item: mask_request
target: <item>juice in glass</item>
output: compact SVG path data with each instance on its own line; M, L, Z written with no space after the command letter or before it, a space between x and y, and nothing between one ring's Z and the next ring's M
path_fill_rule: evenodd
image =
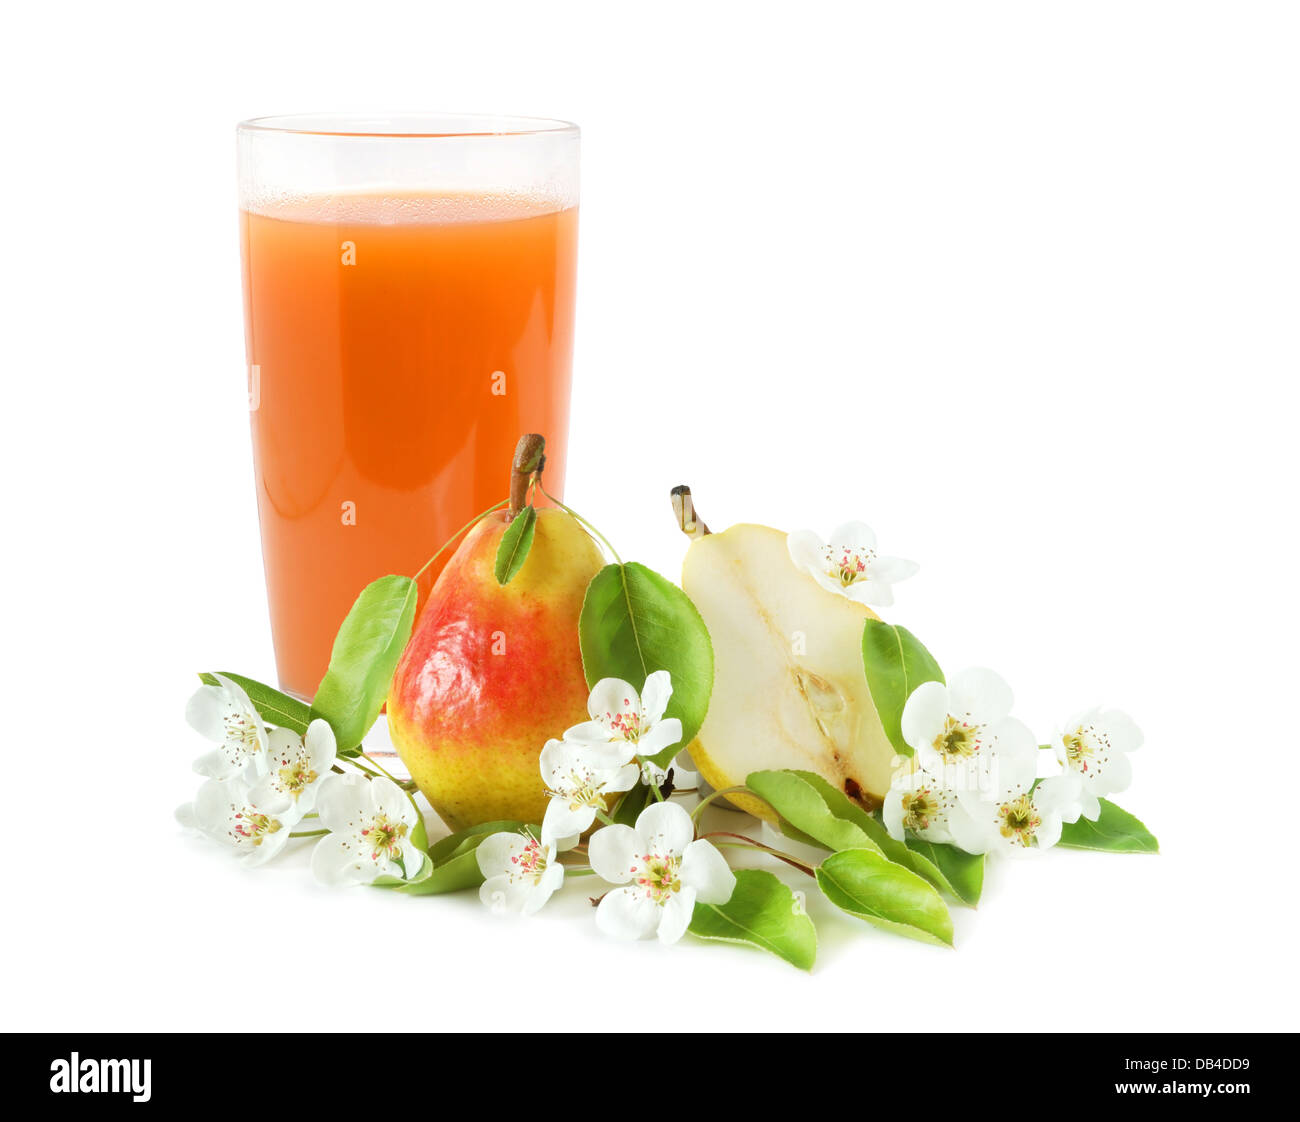
M512 450L522 431L546 435L548 490L562 487L567 432L578 209L553 192L399 188L283 196L246 203L241 212L250 404L257 494L271 619L281 688L310 699L327 667L333 636L356 596L368 582L389 573L414 574L447 538L478 512L505 496ZM429 570L422 583L426 592L437 572Z

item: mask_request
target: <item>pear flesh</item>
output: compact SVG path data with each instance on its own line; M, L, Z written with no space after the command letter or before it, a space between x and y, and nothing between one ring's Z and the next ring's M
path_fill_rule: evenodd
M866 619L877 618L870 608L827 590L791 561L784 532L760 525L743 524L694 540L683 564L682 587L699 610L712 638L715 658L715 681L707 717L689 752L705 779L716 789L742 784L751 772L767 769L798 769L816 772L867 808L879 805L888 790L896 754L881 725L863 670L861 642ZM772 812L758 800L739 794L731 802L769 820Z

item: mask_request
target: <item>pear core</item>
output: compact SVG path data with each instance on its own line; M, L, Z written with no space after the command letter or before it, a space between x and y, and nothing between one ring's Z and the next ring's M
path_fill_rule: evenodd
M716 790L740 784L756 770L793 768L816 772L864 806L877 807L887 793L896 755L881 725L863 670L861 642L866 619L878 618L870 608L823 588L790 559L784 532L765 526L743 524L694 540L684 560L682 586L703 616L715 650L715 680L708 715L689 752L704 777ZM742 809L771 821L771 810L758 799L739 794L730 800Z

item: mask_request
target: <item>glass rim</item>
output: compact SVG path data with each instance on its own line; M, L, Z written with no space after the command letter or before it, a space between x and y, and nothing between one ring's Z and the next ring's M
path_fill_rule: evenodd
M309 113L264 116L238 122L237 131L340 138L417 139L468 139L509 138L539 135L557 136L565 134L578 135L581 131L576 124L561 119L495 114L415 113L369 114L365 113Z

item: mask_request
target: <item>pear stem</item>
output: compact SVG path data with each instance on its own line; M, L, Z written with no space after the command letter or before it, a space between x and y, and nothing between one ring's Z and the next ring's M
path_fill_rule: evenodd
M511 520L522 511L527 503L529 489L535 478L539 480L545 465L545 438L539 434L530 433L521 435L513 457L510 482L510 495L507 521Z
M695 508L690 487L686 485L679 485L671 490L671 501L678 525L682 532L694 540L710 534L711 532L707 525L699 518Z

